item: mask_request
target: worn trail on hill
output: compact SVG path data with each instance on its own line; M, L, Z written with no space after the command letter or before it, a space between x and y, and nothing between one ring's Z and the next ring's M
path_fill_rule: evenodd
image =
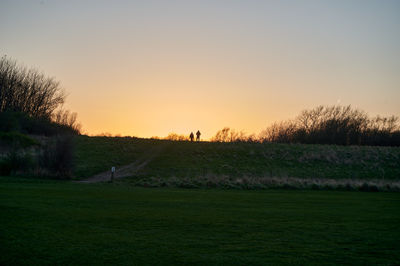
M165 143L161 145L157 145L144 154L132 163L123 166L117 167L114 175L114 179L122 178L131 176L137 173L142 169L150 162L156 158L161 152L165 150L169 143ZM78 183L93 183L110 181L111 175L110 169L106 171L82 180L76 181Z

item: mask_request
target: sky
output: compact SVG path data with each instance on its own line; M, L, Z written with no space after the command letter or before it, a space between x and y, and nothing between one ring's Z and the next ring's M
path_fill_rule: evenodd
M210 138L220 129L226 126L249 133L258 133L273 122L294 118L301 110L313 108L319 105L350 105L364 110L371 115L400 115L400 1L340 0L296 1L216 0L122 1L80 0L56 1L44 0L38 1L0 0L0 55L6 55L29 67L35 67L59 80L68 94L65 107L77 113L85 134L109 133L142 137L165 136L169 133L188 134L200 130L204 139Z

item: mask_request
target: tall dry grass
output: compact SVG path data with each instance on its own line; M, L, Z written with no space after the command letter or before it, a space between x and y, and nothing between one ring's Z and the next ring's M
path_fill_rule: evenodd
M227 176L205 175L205 176L178 178L175 177L165 178L152 177L136 181L135 185L150 187L170 187L193 188L212 188L247 189L251 190L264 189L290 189L313 190L344 190L348 191L391 192L400 192L400 181L382 180L375 179L373 180L349 179L335 179L280 177L253 177L245 176L238 178L234 178Z

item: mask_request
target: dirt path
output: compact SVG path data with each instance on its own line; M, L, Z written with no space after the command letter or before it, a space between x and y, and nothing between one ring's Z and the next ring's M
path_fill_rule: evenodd
M145 153L134 162L123 166L117 167L114 175L114 179L117 179L126 177L131 176L137 173L162 152L170 144L165 143L160 145L157 145ZM81 180L75 182L79 183L90 183L105 182L110 181L111 173L109 169L107 171L100 173L88 178Z

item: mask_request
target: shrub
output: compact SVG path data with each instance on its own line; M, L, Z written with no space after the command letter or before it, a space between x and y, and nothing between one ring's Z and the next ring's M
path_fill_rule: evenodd
M40 166L44 168L49 170L52 176L61 179L66 179L70 178L72 173L73 167L73 154L74 148L73 137L69 135L63 136L58 136L44 145L40 160Z
M20 172L26 172L30 170L34 167L34 162L32 156L31 156L27 153L22 152L18 152L13 150L5 157L1 160L0 161L0 174L3 175L9 175Z
M187 141L189 140L189 136L181 135L174 133L170 133L167 137L163 138L166 140L177 141Z
M253 142L257 141L256 137L252 134L250 135L246 135L246 133L242 131L237 131L228 127L224 127L224 128L218 131L215 136L211 138L212 143L213 142Z

